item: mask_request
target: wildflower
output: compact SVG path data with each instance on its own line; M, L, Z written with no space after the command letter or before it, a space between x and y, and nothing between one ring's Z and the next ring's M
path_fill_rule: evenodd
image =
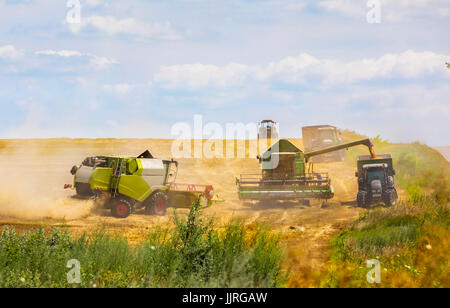
M20 280L22 283L25 283L25 278L21 277Z
M428 243L425 247L427 248L425 249L431 250L432 248L433 247L429 244Z

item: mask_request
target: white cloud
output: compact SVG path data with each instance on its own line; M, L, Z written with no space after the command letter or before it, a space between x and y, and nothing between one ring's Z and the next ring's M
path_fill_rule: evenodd
M52 50L43 50L41 51L36 51L35 54L40 55L55 55L63 57L69 57L78 56L82 56L82 53L78 51L74 50L62 50L58 51Z
M24 52L25 51L16 49L13 45L8 45L4 46L0 46L0 59L4 59L15 60L23 57L24 56Z
M387 54L375 59L360 59L346 62L338 60L322 59L303 53L295 57L288 57L264 66L251 66L234 63L223 66L192 64L178 65L163 67L155 74L154 81L166 88L182 88L195 89L207 87L213 87L224 88L241 85L248 81L277 81L292 84L313 84L327 87L342 84L349 84L381 78L415 78L430 74L440 74L445 77L450 78L450 72L445 69L444 63L450 59L450 55L442 55L431 52L416 52L410 50L399 54Z
M80 24L70 24L69 27L74 34L77 34L84 29L90 26L94 28L98 31L103 32L109 35L130 35L142 38L168 40L179 39L180 37L172 28L171 24L167 22L165 23L144 23L132 18L118 19L113 16L92 16L88 17L83 17Z
M119 64L119 63L116 59L103 57L94 56L93 55L89 61L89 62L91 66L92 67L99 70L104 69L106 69L115 64Z
M101 70L102 69L106 69L115 64L120 64L117 60L113 58L104 57L100 57L96 55L88 53L83 53L79 51L73 50L44 50L40 51L36 51L35 54L38 55L54 56L67 57L85 57L89 58L89 63L92 68Z
M121 94L125 94L127 93L134 88L134 85L132 85L125 83L120 83L122 84L105 85L104 88L105 90L115 92Z

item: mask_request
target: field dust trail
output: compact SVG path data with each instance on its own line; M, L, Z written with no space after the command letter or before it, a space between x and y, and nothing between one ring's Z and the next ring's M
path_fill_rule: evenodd
M65 157L63 150L56 158L46 153L49 149L43 148L40 149L33 145L24 143L22 146L15 144L15 146L6 153L2 153L0 157L0 217L7 217L30 220L48 219L59 219L72 220L86 217L90 214L94 204L92 201L73 198L69 198L61 188L61 183L71 183L70 175L67 171L67 166L61 161Z
M71 220L88 217L94 207L94 202L89 200L78 200L74 198L63 198L53 199L49 197L38 197L24 193L20 190L14 189L9 189L7 192L2 189L0 192L0 217L5 217L20 218L28 220L50 218L57 219Z

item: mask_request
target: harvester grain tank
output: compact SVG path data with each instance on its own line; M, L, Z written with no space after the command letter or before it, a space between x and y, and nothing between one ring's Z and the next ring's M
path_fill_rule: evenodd
M302 127L302 135L304 148L305 152L308 152L328 148L337 145L342 144L342 140L340 137L340 131L336 127L329 125L316 125L314 126L308 126ZM313 162L328 162L345 161L345 150L340 150L320 155L313 158Z
M262 156L258 156L262 170L261 174L241 174L240 178L236 178L236 182L238 189L239 198L243 200L262 200L266 199L279 200L322 199L329 199L334 197L334 191L330 179L327 173L320 173L314 172L312 163L308 163L312 157L360 145L364 145L368 147L372 157L376 157L371 141L366 139L305 153L287 139L281 139L267 150Z
M184 184L175 182L178 170L178 162L172 160L155 158L147 151L137 157L115 156L98 156L86 158L80 167L74 166L71 171L74 176L74 185L65 185L65 188L75 187L78 194L89 195L107 194L110 198L109 206L114 217L123 218L128 216L138 207L144 207L147 214L165 215L167 206L188 207L199 198L203 206L209 206L213 201L213 185Z

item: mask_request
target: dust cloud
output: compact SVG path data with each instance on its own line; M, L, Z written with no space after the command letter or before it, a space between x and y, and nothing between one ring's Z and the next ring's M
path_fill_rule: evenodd
M8 147L4 147L0 153L0 217L11 217L21 219L64 219L69 220L82 218L88 216L95 205L93 200L75 199L72 192L62 190L64 183L72 183L72 177L68 171L71 165L77 163L78 155L72 151L65 151L63 147L53 148L48 144L42 144L38 141L30 142L8 142ZM75 156L72 163L68 156Z
M94 200L80 200L72 198L59 198L55 199L51 197L28 193L23 191L23 188L6 185L7 186L2 185L2 189L0 189L0 217L10 217L26 219L41 219L48 218L72 220L87 217L95 205Z

